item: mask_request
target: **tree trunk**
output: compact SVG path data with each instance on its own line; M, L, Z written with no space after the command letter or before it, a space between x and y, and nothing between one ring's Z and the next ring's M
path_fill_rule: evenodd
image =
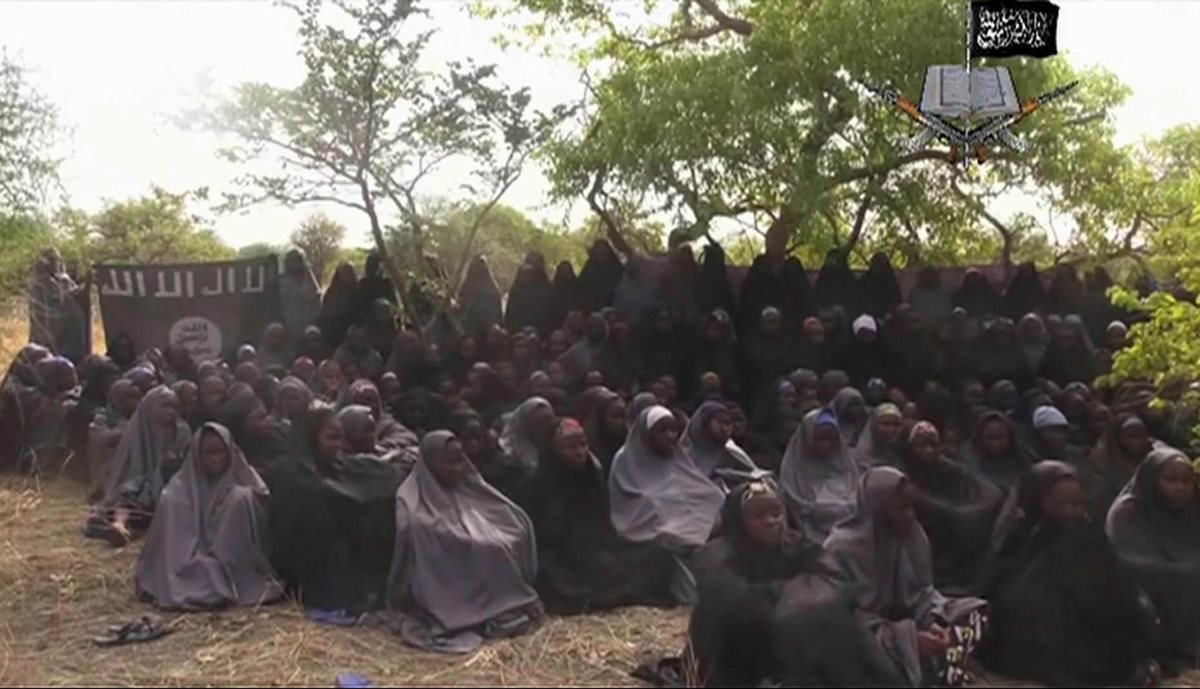
M371 193L365 181L360 181L360 190L365 209L370 221L372 235L378 253L388 275L392 282L397 300L403 310L407 315L408 320L418 328L422 327L419 316L405 297L404 292L404 280L388 249Z

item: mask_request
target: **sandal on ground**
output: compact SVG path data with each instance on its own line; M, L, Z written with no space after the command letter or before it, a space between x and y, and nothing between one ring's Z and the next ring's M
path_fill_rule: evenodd
M173 631L170 627L157 625L150 617L144 617L139 620L122 625L110 626L105 634L94 638L93 642L100 647L111 647L135 643L141 643L151 641L167 635Z

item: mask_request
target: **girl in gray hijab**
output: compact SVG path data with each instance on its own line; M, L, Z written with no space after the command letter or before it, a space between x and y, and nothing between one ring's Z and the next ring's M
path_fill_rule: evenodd
M855 448L869 420L869 411L862 393L852 387L846 387L838 391L831 403L842 437L842 443L845 448Z
M825 542L825 551L832 557L855 598L859 616L912 687L925 685L935 676L942 685L963 685L969 678L961 665L977 643L986 624L985 602L976 598L947 599L933 585L930 544L915 515L915 492L902 472L892 467L874 467L863 474L854 514L834 528Z
M705 545L711 534L724 500L723 492L701 472L677 443L678 429L674 415L664 407L655 405L642 412L630 430L625 444L616 454L609 479L611 517L618 533L626 539L637 543L654 542L681 551Z
M134 573L138 595L160 608L172 610L206 610L230 606L254 606L280 599L284 591L268 560L266 506L269 493L265 484L248 463L226 428L216 423L206 423L193 435L184 465L163 491Z
M191 431L180 415L178 398L168 386L160 385L148 391L131 418L114 452L104 498L90 517L85 530L86 535L104 539L115 545L123 545L132 540L148 525L164 485L183 460L191 437Z
M552 407L548 401L540 397L531 397L520 404L514 412L507 418L500 440L501 449L526 469L532 469L538 465L538 445L542 435L546 432L555 415Z
M835 524L853 513L859 476L858 468L843 445L835 414L828 410L815 410L806 415L789 442L781 463L780 477L788 512L797 529L807 538L815 542L823 542Z
M679 442L680 448L704 475L712 477L717 470L734 470L752 475L757 474L758 470L752 459L732 439L732 419L728 409L722 402L706 402L699 407L690 419Z
M304 252L298 248L287 251L284 258L284 270L279 277L280 303L284 326L292 344L298 343L307 328L315 323L320 315L322 305L319 285L308 264Z
M394 627L407 643L424 650L465 654L478 648L484 638L507 637L524 633L541 617L542 606L533 587L537 573L537 552L532 522L519 507L481 479L454 435L448 431L432 431L422 439L418 465L396 493L396 540L388 588L388 606L394 618Z

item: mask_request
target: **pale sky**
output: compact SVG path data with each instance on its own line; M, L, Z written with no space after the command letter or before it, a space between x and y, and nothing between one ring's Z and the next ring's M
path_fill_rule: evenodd
M31 81L60 108L62 122L73 131L63 150L62 178L72 204L93 211L107 199L119 200L142 194L155 184L176 192L199 187L226 188L237 170L215 158L216 141L212 137L178 130L167 118L193 106L202 88L220 93L243 81L264 81L278 85L294 84L301 75L293 15L265 1L200 1L0 0L0 44L32 70ZM1103 64L1134 90L1131 98L1117 114L1118 137L1123 143L1154 135L1175 124L1200 121L1200 91L1195 68L1200 62L1200 0L1060 0L1059 48L1078 66ZM469 57L499 65L501 77L512 84L530 86L538 108L579 99L582 89L572 66L514 50L502 51L490 42L496 28L469 16L461 0L428 0L440 30L426 58L428 65ZM219 234L234 247L256 242L285 243L291 231L315 206L299 208L259 207L243 215L217 216L214 223ZM547 180L531 165L504 201L536 217L559 223L571 209L565 204L546 204ZM351 241L365 239L364 221L356 212L334 207L325 210L351 227ZM453 196L454 169L435 181ZM584 204L575 203L576 217Z

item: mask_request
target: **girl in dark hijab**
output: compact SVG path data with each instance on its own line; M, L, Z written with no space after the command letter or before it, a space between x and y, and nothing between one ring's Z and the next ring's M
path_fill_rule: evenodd
M373 304L370 319L365 327L367 340L372 349L379 353L383 360L388 361L397 331L396 307L389 301L385 299L377 299Z
M344 429L333 408L318 404L311 410L307 434L295 438L293 449L285 461L276 462L263 476L270 489L269 519L271 527L272 563L279 574L304 607L354 616L382 608L395 536L394 505L402 474L398 465L344 452Z
M730 317L725 311L717 310L709 314L703 334L703 339L695 345L694 370L700 374L710 372L715 373L720 377L723 391L727 396L739 398L742 390L738 349Z
M468 409L454 411L448 419L447 426L461 442L468 459L475 467L486 482L510 498L518 497L525 487L530 472L512 457L500 450L498 444L489 443L489 432L481 416Z
M694 342L695 333L682 324L677 323L672 316L669 308L663 306L651 309L644 313L635 332L637 355L641 362L643 374L651 379L666 375L678 377L691 370L689 363L689 342Z
M787 254L788 230L787 224L777 221L767 231L765 252L754 259L742 285L738 306L737 317L738 332L747 337L758 327L762 310L772 305L779 308L783 315L786 329L793 334L799 332L804 318L808 316L812 309L808 276L799 260Z
M1016 330L1012 321L1006 318L1000 318L991 322L986 328L982 342L982 351L978 363L978 372L983 383L989 386L1000 380L1011 380L1024 390L1034 383L1033 371L1025 354L1021 349L1016 338Z
M1084 294L1084 288L1074 267L1067 265L1060 265L1056 270L1048 295L1048 311L1064 315L1077 313L1083 308Z
M1017 493L1014 508L1019 519L1003 537L982 589L990 604L991 632L981 653L986 667L1013 679L1027 679L1059 686L1086 685L1152 685L1159 673L1155 662L1154 613L1141 604L1137 586L1124 570L1117 555L1098 525L1091 522L1086 512L1084 490L1071 466L1055 461L1043 461L1034 466Z
M561 261L556 268L551 287L548 305L547 322L547 333L552 332L562 327L569 312L579 308L579 302L577 278L572 264L567 261Z
M597 239L589 250L588 258L579 274L577 282L578 308L586 315L612 304L616 288L622 277L623 265L609 242L603 239Z
M912 426L900 456L902 468L916 490L916 514L929 539L933 554L933 580L940 589L959 594L971 593L978 581L995 519L1005 495L1000 490L942 454L941 437L936 427L928 421L920 421Z
M506 329L513 333L527 327L532 327L542 334L547 334L551 328L562 324L551 321L549 308L552 297L552 287L546 272L545 258L538 252L530 250L519 268L508 291L504 322Z
M385 299L394 305L398 305L395 287L386 272L380 255L376 249L371 249L366 256L364 274L359 280L355 291L352 323L361 325L365 325L370 319L376 299Z
M317 322L326 344L327 349L331 351L339 346L344 338L348 328L354 321L358 280L355 269L351 264L343 262L336 269L330 283L323 296L320 314Z
M923 323L930 331L934 331L949 319L954 306L950 295L943 286L940 272L934 267L928 266L921 269L917 276L916 285L909 296L909 302Z
M731 314L736 312L737 305L727 271L725 250L717 243L710 243L703 249L703 260L700 275L696 285L697 289L696 300L702 313L708 313L719 308Z
M589 452L585 430L576 420L568 418L559 420L540 454L544 459L538 466L526 495L522 502L533 523L537 536L538 562L537 590L548 611L553 614L575 614L631 605L669 606L675 602L668 593L675 565L670 551L652 543L635 544L618 537L610 518L606 479L598 460Z
M366 406L371 412L375 425L375 442L384 457L390 461L397 462L411 469L417 460L418 436L392 416L390 409L385 406L378 387L370 380L360 380L351 385L349 395L351 404Z
M758 468L777 474L781 458L781 449L783 445L775 442L772 438L752 427L742 406L736 402L727 401L726 405L729 410L732 426L731 439L747 453Z
M232 606L257 606L273 602L283 596L283 587L269 563L266 543L268 534L266 509L269 492L259 475L250 467L226 428L211 422L195 432L183 466L163 490L135 569L135 581L138 597L166 610L209 610Z
M1008 286L1004 299L1004 312L1009 318L1016 320L1030 313L1047 310L1047 299L1035 265L1031 262L1026 262L1019 265Z
M676 246L669 247L664 268L658 279L658 296L671 310L676 320L682 323L694 323L700 313L697 303L697 294L699 286L699 270L690 244L683 243ZM634 319L641 314L630 314Z
M221 424L231 432L234 441L244 454L250 465L260 472L266 472L276 462L285 461L289 448L287 432L276 423L267 406L256 396L243 394L232 397L225 405L221 413Z
M503 322L502 296L494 278L487 260L483 255L477 255L469 265L463 283L458 292L458 300L465 332L480 338L484 337L490 328Z
M722 510L723 536L711 542L695 557L700 596L689 620L689 648L699 686L756 686L767 684L786 686L857 686L900 682L857 621L849 598L838 590L836 570L824 555L822 547L787 528L782 496L773 482L766 478L739 486L726 499Z
M952 299L954 306L964 308L969 315L981 318L995 315L1000 313L1001 301L986 276L976 268L966 270L961 287L953 294Z
M767 307L762 312L758 328L749 338L745 339L742 351L747 389L756 391L753 401L756 409L768 404L774 383L784 377L793 369L796 355L794 341L784 329L783 315L780 310L774 307Z
M963 663L981 637L986 623L985 601L975 598L947 598L935 587L930 542L917 517L917 492L902 471L892 467L875 467L863 474L852 515L835 527L823 544L855 599L859 619L865 624L909 686L926 686L935 680L943 685L958 686L970 681Z
M1149 594L1162 621L1166 640L1172 653L1189 666L1195 666L1197 649L1200 645L1200 495L1195 468L1186 455L1171 447L1161 447L1150 452L1107 514L1106 530L1121 560L1144 590Z
M384 359L370 344L366 329L362 326L355 325L348 329L345 340L332 356L331 360L338 363L347 379L351 382L359 377L376 378L383 370Z
M387 589L388 610L395 618L393 625L407 643L423 650L451 653L468 653L479 647L485 638L510 637L526 632L542 615L542 607L533 586L538 570L537 549L532 522L522 509L485 482L467 459L461 443L449 431L434 431L422 439L419 461L413 473L400 488L395 498L395 545Z
M816 279L814 290L814 304L817 309L839 306L850 308L856 307L855 300L855 279L841 251L834 249L828 252Z
M141 391L131 381L124 379L116 379L108 389L106 405L96 410L88 429L86 457L90 489L88 499L91 504L102 499L112 465L112 458L130 419L136 410L141 399Z
M1144 420L1134 413L1122 412L1115 417L1104 437L1090 453L1091 466L1105 479L1106 487L1099 503L1091 505L1096 514L1105 514L1110 503L1129 482L1143 461L1159 443L1152 438Z
M1063 325L1057 329L1038 369L1038 377L1050 380L1060 385L1065 385L1072 382L1080 382L1091 385L1096 377L1096 369L1092 350L1086 338L1086 333L1081 322L1067 323L1065 319Z
M1132 315L1111 303L1106 291L1114 285L1112 279L1104 266L1099 266L1087 275L1082 303L1078 311L1085 321L1092 339L1097 342L1103 341L1104 331L1113 320L1128 322Z
M600 463L606 477L608 476L614 456L624 443L628 433L627 409L624 400L614 392L604 387L595 387L589 389L582 394L578 403L578 416L583 422L589 449Z
M1022 448L1010 418L1000 411L990 409L978 415L968 444L962 452L965 467L979 477L988 482L1006 496L1015 490L1021 478L1031 465L1030 457Z
M290 347L298 343L306 328L313 325L318 320L322 305L320 287L317 280L309 266L304 252L297 247L286 252L283 263L283 271L279 277L279 286L281 313Z
M860 311L881 319L893 313L902 300L901 288L887 253L878 252L872 258L866 272L859 277L857 282L858 300L857 306Z

